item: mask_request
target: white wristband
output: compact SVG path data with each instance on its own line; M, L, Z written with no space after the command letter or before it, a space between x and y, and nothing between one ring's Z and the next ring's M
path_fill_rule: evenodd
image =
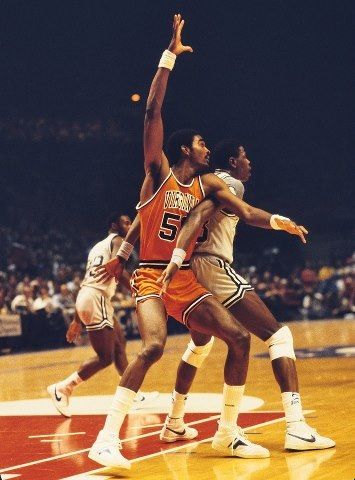
M175 248L173 251L172 256L170 261L174 263L180 268L186 256L186 252L182 249L178 248Z
M289 221L291 220L287 217L282 216L277 214L275 214L271 216L270 221L270 225L273 229L277 230L281 230L281 229L278 225L276 221L277 219L281 220L285 220Z
M169 69L171 71L173 68L175 63L176 57L176 55L168 50L165 50L162 55L158 65L158 67L161 67Z
M123 240L116 255L117 256L124 258L124 260L128 260L134 248L134 246L128 242L124 241Z

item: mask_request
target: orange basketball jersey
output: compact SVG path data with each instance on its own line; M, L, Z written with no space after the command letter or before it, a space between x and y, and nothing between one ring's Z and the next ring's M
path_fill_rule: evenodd
M163 267L169 263L172 252L176 245L177 236L183 222L191 209L201 201L205 196L200 176L196 176L189 185L185 185L179 182L174 175L173 171L170 168L170 173L152 197L143 204L139 203L137 206L140 216L141 227L140 236L140 267L159 266ZM192 254L196 242L192 242L189 246L184 264L187 264Z

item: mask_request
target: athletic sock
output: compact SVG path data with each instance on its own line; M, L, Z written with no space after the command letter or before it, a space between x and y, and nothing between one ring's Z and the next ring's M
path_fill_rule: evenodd
M227 427L236 426L239 413L243 395L245 387L245 385L239 386L230 386L225 383L223 389L223 397L222 410L220 420L220 427Z
M104 432L109 433L113 433L117 434L119 431L128 412L133 404L136 393L135 391L119 386L117 388L110 407L103 429Z
M73 389L81 383L83 382L83 381L79 375L78 372L73 372L70 376L63 380L57 383L57 389L62 392L66 395L71 395Z
M178 393L174 390L172 394L172 401L170 405L170 407L168 415L170 419L174 420L178 419L182 419L184 417L185 409L185 402L187 398L187 395Z
M285 418L287 423L288 424L296 422L305 421L302 411L302 407L301 403L300 394L297 392L282 392L281 395L284 410L285 414Z

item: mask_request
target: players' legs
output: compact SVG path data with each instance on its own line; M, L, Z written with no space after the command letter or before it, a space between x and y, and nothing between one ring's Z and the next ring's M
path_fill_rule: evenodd
M242 300L230 307L231 312L245 328L265 342L268 346L274 375L280 387L286 422L287 426L285 444L285 448L289 449L298 450L320 449L333 447L335 444L331 439L321 436L306 424L302 411L302 406L299 391L292 334L289 328L278 323L272 314L255 292L247 291Z
M130 462L123 457L119 451L121 447L117 434L120 430L124 420L133 403L137 392L141 385L150 366L160 359L163 353L167 336L166 313L162 300L158 297L151 297L137 304L137 309L138 325L142 341L142 345L141 350L137 356L128 366L123 374L119 385L116 391L103 428L100 432L96 441L90 450L88 457L105 466L120 466L126 468L130 468Z
M178 367L175 387L175 391L185 395L189 392L191 386L197 372L197 368L200 368L207 357L213 345L214 339L211 335L198 332L194 330L190 330L191 339L183 356Z
M121 377L128 365L128 361L126 353L126 346L127 342L123 331L121 326L117 320L114 321L114 360L115 366Z
M176 424L182 424L183 420L185 400L198 368L202 366L203 362L208 355L212 347L214 339L212 334L221 338L228 344L228 352L225 367L225 391L231 386L239 385L238 390L233 387L233 391L242 392L238 397L241 402L248 366L250 335L243 327L239 325L224 307L212 297L208 297L190 313L188 320L191 335L191 339L179 365L177 373L177 377L167 421L174 420ZM166 442L171 435L162 434L160 438ZM236 413L235 420L237 417L237 409Z
M247 458L263 458L271 456L268 450L249 441L237 424L237 420L244 391L248 365L250 342L250 335L230 314L219 302L212 297L208 297L189 314L188 324L196 343L204 343L203 348L209 345L206 341L211 340L211 335L219 337L227 344L228 350L224 371L225 381L223 391L222 410L218 428L212 443L213 448L226 455ZM170 442L194 438L198 434L197 430L185 425L182 418L174 418L174 414L179 414L179 402L182 416L183 415L185 395L179 394L177 390L173 395L173 404L160 435L161 441ZM176 387L186 391L191 385L197 367L182 360L179 368L182 375L187 374L183 381L177 380ZM185 353L185 360L200 365L204 353L206 357L209 352L199 350L199 346L193 342L189 344L188 349Z
M114 330L109 327L105 327L100 330L94 330L88 331L88 336L91 344L96 354L95 356L82 363L78 370L78 375L83 381L87 380L99 371L109 366L113 362L114 346Z
M225 455L246 458L265 458L270 456L270 452L262 446L250 442L241 429L237 426L237 422L245 386L249 359L250 339L250 334L214 297L209 297L193 310L188 319L189 326L194 330L206 334L211 334L223 340L227 345L228 351L224 369L224 383L222 401L222 409L218 427L213 439L212 447Z
M257 294L253 291L246 291L243 298L228 309L238 321L249 331L268 344L274 344L269 350L272 362L272 366L275 377L280 387L281 392L298 392L298 382L293 345L292 335L288 327L283 327L275 318Z
M175 386L173 392L168 414L163 428L160 435L160 439L165 442L172 442L184 440L189 440L194 438L198 435L198 431L191 427L185 425L183 419L185 411L185 403L187 399L187 395L195 377L197 370L202 364L204 360L208 355L212 347L215 338L210 335L190 330L191 339L181 360L178 367ZM183 436L180 432L185 432Z

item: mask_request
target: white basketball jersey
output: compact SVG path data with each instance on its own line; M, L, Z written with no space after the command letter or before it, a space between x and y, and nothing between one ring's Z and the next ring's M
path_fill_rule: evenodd
M116 283L114 278L104 283L98 281L98 279L94 277L96 267L108 262L109 260L113 258L112 252L111 241L117 236L116 232L108 235L105 239L97 243L90 251L88 257L85 276L80 286L89 286L97 289L103 292L106 297L110 298L114 295L116 287Z
M236 227L239 220L239 217L223 209L216 212L212 218L208 222L205 226L203 235L207 237L202 243L198 243L193 253L202 253L216 256L231 264L233 261L233 243L236 232ZM214 173L226 183L233 194L242 199L244 194L244 186L242 182L232 177L227 171L221 170L216 170Z

